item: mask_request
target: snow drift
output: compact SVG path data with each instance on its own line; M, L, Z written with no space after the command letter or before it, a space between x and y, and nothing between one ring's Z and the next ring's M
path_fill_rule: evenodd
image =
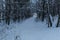
M24 21L23 23L16 23L15 24L14 23L9 25L9 27L14 27L12 29L6 31L6 34L4 33L7 36L3 37L1 40L60 40L60 28L55 28L54 26L53 28L48 28L47 25L44 20L44 22L41 22L41 21L40 22L35 22L35 18L37 17L34 15L34 16ZM7 35L6 34L7 34ZM1 36L0 36L1 37Z

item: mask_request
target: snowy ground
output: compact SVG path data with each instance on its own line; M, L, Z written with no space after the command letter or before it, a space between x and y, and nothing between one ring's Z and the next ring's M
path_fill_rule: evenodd
M45 22L35 22L35 17L32 17L26 20L22 23L11 24L12 27L15 27L9 30L6 30L6 33L8 35L0 40L60 40L60 28L54 28L56 27L50 28L48 28Z

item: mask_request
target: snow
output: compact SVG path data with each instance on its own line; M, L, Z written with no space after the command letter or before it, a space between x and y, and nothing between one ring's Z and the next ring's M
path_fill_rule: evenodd
M54 28L56 27L52 28L48 28L46 22L45 24L45 20L44 22L38 21L40 22L35 22L35 19L36 15L35 17L36 13L34 16L26 20L22 23L17 23L13 24L15 23L11 24L10 24L9 28L11 25L13 28L6 31L7 36L0 40L60 40L60 28Z

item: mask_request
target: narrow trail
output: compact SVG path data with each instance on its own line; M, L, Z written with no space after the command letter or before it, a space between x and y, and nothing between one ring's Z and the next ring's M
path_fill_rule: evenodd
M26 20L21 24L20 23L12 24L16 27L7 32L8 36L2 40L60 40L60 28L47 28L47 25L45 23L39 22L36 23L35 20L36 15L34 18L34 16ZM18 36L18 37L17 38L17 36Z

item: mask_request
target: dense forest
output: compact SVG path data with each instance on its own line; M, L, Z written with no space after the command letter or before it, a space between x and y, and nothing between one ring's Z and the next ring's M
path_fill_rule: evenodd
M58 19L56 27L59 27L60 23L60 0L34 0L37 2L34 3L30 1L32 0L4 0L6 1L2 2L1 6L3 7L0 9L0 23L2 21L7 22L5 23L9 25L11 20L14 22L17 22L15 21L20 22L22 20L24 20L33 16L34 12L35 13L37 14L37 18L35 19L42 21L43 22L46 18L48 26L48 27L52 27L52 22L50 16L51 14L52 18L53 22L54 21L54 17L58 15ZM4 7L4 5L5 5L5 6Z

